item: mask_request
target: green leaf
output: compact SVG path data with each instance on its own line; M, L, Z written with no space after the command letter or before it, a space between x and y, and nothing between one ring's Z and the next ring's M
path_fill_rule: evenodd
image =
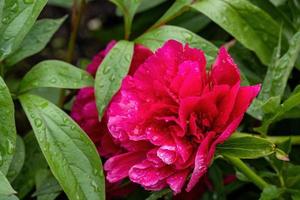
M186 29L174 26L165 25L144 34L138 38L137 37L136 42L145 46L149 48L153 51L160 47L168 40L173 39L183 43L188 43L191 47L198 48L203 50L206 56L206 58L208 62L208 66L212 63L216 56L218 51L218 48L208 41L199 36L192 32Z
M258 200L272 200L277 199L279 198L281 193L280 188L279 190L276 186L272 185L270 186L265 188L261 194L260 199Z
M275 110L280 104L280 97L278 96L274 96L276 97L272 97L267 100L262 106L263 112L266 113L273 113Z
M57 181L50 171L47 169L42 169L41 171L40 169L36 175L36 192L32 195L33 197L37 196L37 200L53 200L61 193L62 189Z
M25 146L23 140L20 136L17 136L16 144L16 148L15 153L9 168L7 176L8 180L11 182L15 179L20 172L23 166L25 158Z
M153 192L146 200L157 200L162 198L166 195L172 192L170 189L164 189L162 190L157 192Z
M244 159L253 159L269 155L275 152L276 146L272 143L269 141L265 139L253 136L233 136L222 144L217 145L217 152L222 155L225 155L232 156Z
M9 182L6 178L4 174L0 171L0 195L10 195L16 193L12 187L11 186Z
M49 42L51 38L61 25L67 17L61 17L63 18L55 19L46 19L38 20L26 36L18 49L5 59L5 66L11 66L26 58L39 52L46 47L47 43Z
M265 12L259 8L255 6L246 0L200 0L193 4L192 3L192 7L197 10L209 17L209 18L220 26L233 36L239 41L246 47L254 51L263 63L267 65L271 59L273 49L276 47L278 39L279 31L279 25Z
M88 137L74 121L65 113L53 104L43 98L32 95L26 94L19 97L22 105L33 129L39 144L53 174L56 178L67 195L69 199L78 199L101 200L105 200L104 179L101 161L94 145Z
M161 3L168 1L166 0L150 0L152 1L146 0L142 0L142 1L139 7L138 8L137 13L142 12L157 6L160 4L163 4Z
M48 61L43 61L34 66L25 76L22 80L19 87L19 94L35 88L44 87L64 88L77 89L84 87L91 86L93 85L93 80L92 76L85 71L65 62L57 60L46 60Z
M289 14L287 13L281 12L275 5L268 0L264 1L258 0L249 0L250 2L259 7L269 14L278 22L284 26L284 30L286 31L288 35L295 32L296 30L293 24L290 20L286 14Z
M21 199L25 197L33 188L35 184L35 177L37 172L41 169L46 169L48 166L41 151L35 138L33 133L31 132L24 137L24 141L26 152L26 158L22 169L20 173L13 182L13 187L18 191L18 195Z
M48 0L31 0L27 1L21 0L0 0L4 3L3 12L1 16L0 31L0 61L1 61L17 49L23 40L26 35L32 27L41 11L46 4Z
M8 196L4 195L0 195L0 199L3 200L19 200L18 197L17 197L14 195L10 195Z
M14 105L9 91L5 83L2 78L1 76L0 78L0 121L1 119L0 126L0 171L5 175L7 174L11 161L13 158L15 150L16 138L15 118L14 117Z
M292 108L297 106L300 105L300 90L296 89L294 89L298 91L292 93L287 100L285 100L276 110L275 108L274 114L266 116L266 117L259 128L256 128L254 129L260 133L265 134L271 124L281 119L287 111L291 110Z
M272 65L269 67L266 75L260 95L260 99L265 100L266 100L271 97L277 96L282 97L287 84L288 79L293 68L300 51L300 31L293 36L293 37L290 41L290 45L289 49L284 56L283 56Z
M96 102L99 114L99 119L101 119L103 114L106 107L109 103L111 99L119 89L121 85L122 80L127 74L129 70L130 65L133 54L133 49L134 45L132 42L124 41L119 41L110 51L106 56L102 62L96 74L95 85L95 90Z
M225 193L224 189L223 176L222 171L219 166L215 163L211 165L208 172L210 180L212 181L213 186L214 190L214 194L218 196L218 200L225 200Z
M170 21L177 16L181 14L187 10L189 9L189 5L194 1L192 0L176 0L173 4L165 13L150 29L151 30L152 30L160 26L165 24L169 21Z
M119 9L120 9L124 16L125 34L125 38L128 39L130 35L132 23L133 18L138 8L141 3L142 0L109 0L112 2L116 5L117 5Z

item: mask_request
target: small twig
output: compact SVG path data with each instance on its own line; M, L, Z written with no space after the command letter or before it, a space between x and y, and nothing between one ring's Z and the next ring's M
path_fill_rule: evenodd
M79 27L82 16L83 15L86 4L86 0L81 0L79 8L78 5L77 0L75 0L72 9L71 29L71 33L70 38L68 44L68 48L65 61L71 64L73 59L75 47ZM61 89L59 98L58 105L60 108L63 108L65 101L65 93L66 93L65 89Z

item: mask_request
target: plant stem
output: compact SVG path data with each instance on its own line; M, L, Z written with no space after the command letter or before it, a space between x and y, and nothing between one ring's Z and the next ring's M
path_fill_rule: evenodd
M228 161L238 169L246 176L256 185L262 190L267 187L270 185L266 182L259 176L248 166L241 160L239 158L228 156L224 156L227 161Z
M279 144L289 139L291 139L291 144L294 145L300 145L300 135L296 135L282 136L270 136L262 137L262 136L257 134L245 133L238 132L236 133L235 134L243 136L252 136L261 137L268 140L273 143L275 144Z
M282 143L283 142L289 139L291 139L291 143L294 145L299 145L300 143L300 136L269 136L265 138L272 142L276 144Z
M66 56L65 61L69 63L72 63L73 58L74 54L75 46L78 33L78 31L81 19L85 8L86 2L86 0L82 0L80 1L80 5L78 8L77 0L75 0L73 4L72 10L71 29L71 33L70 38L68 44L68 48ZM58 105L61 109L62 108L65 102L65 89L61 89L60 94Z

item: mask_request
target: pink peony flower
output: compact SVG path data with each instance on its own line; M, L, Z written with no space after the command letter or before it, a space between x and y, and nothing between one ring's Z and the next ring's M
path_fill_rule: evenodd
M112 137L112 141L122 146L122 151L108 159L104 166L107 173L107 179L111 182L118 182L127 177L133 182L141 185L148 190L160 190L169 186L177 195L187 183L186 191L191 191L205 173L212 161L217 145L228 139L238 126L251 102L257 96L261 85L240 87L240 72L225 48L221 48L218 56L211 70L207 73L205 56L202 51L182 44L173 40L169 40L156 53L148 57L136 70L124 79L120 90L112 100L107 110L107 117L108 129ZM94 105L92 111L96 110Z

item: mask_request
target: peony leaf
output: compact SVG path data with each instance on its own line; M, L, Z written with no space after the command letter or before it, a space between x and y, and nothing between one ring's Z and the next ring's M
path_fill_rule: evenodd
M33 197L37 196L37 200L53 200L61 193L62 189L57 181L50 171L51 170L46 169L42 169L38 171L35 178L36 180L36 190L32 195Z
M15 179L20 172L23 166L25 158L25 146L22 138L18 135L17 134L16 147L15 153L9 168L7 176L8 180L11 182Z
M11 186L9 182L6 178L4 174L0 171L0 195L11 195L15 193L16 193L12 187Z
M5 66L11 66L26 58L39 52L43 49L44 49L48 42L64 21L67 17L61 17L63 18L55 19L46 19L38 20L26 36L18 49L5 59Z
M140 5L142 0L109 0L112 2L120 9L124 16L125 34L125 38L128 39L130 35L132 23L133 18L139 6Z
M17 49L33 25L41 11L48 1L46 0L25 1L21 0L1 0L0 7L0 21L3 23L0 23L0 61L1 61Z
M25 76L22 80L19 87L19 94L35 88L44 87L65 88L74 89L78 89L83 87L92 86L93 84L93 80L92 76L85 71L65 62L57 60L46 60L48 61L43 61L34 66Z
M253 159L269 155L275 152L276 148L276 146L271 142L265 139L253 136L233 136L228 140L224 142L224 143L217 146L217 152L222 155L226 155L240 158L245 159Z
M269 126L273 123L281 119L281 117L283 117L286 112L299 105L300 105L300 94L299 85L297 90L297 88L295 89L296 91L291 94L288 99L283 102L278 108L274 110L274 114L267 116L266 117L263 121L261 127L254 129L260 133L265 134L267 131Z
M160 199L169 194L172 192L170 189L165 189L155 192L154 192L145 200L156 200Z
M248 1L246 0L200 0L193 4L192 3L192 7L207 16L233 36L239 41L246 47L254 51L263 63L266 65L270 63L273 49L276 47L278 39L279 31L279 26L277 22L265 12Z
M189 9L189 5L194 1L192 0L176 0L173 4L164 14L150 29L151 30L156 28L167 23L167 22L172 20L174 18L182 13L188 9Z
M152 1L146 0L142 0L142 1L139 7L138 8L137 13L139 13L147 10L157 6L163 3L164 2L168 1L166 0L150 0Z
M10 196L4 195L0 195L0 199L3 200L19 200L19 198L14 195L8 195Z
M74 121L65 113L53 104L43 98L33 95L26 94L19 97L22 105L33 129L38 142L53 174L56 178L67 195L69 199L78 199L101 200L105 199L104 177L102 169L102 165L97 151L94 145L88 137Z
M1 77L0 78L0 120L1 118L0 127L0 171L5 175L7 174L9 167L14 155L15 150L16 138L15 118L14 117L14 105L9 91L5 83Z
M208 66L213 63L218 51L218 48L208 41L199 36L192 32L186 29L174 26L166 25L165 25L144 34L138 38L137 37L136 42L145 46L149 48L153 51L162 46L164 42L165 42L170 39L174 39L178 41L183 43L187 43L192 47L198 48L203 50L206 56L208 62Z
M99 119L101 119L106 107L109 103L111 99L114 95L119 89L121 85L122 80L127 74L129 70L130 65L133 54L133 50L134 44L131 42L123 41L119 41L110 51L106 56L102 62L96 74L95 85L95 90L96 102L99 114Z
M289 49L281 58L277 60L269 67L265 78L263 84L262 90L260 94L259 99L261 99L264 101L271 97L277 96L282 97L287 84L288 79L293 68L300 51L300 31L294 35L290 41L290 45Z
M33 133L31 132L24 137L24 140L26 157L23 168L21 170L20 174L17 176L13 182L13 186L18 192L18 196L22 199L33 189L35 182L35 177L37 172L41 169L46 169L48 166L43 156L35 138Z
M269 185L271 186L266 187L261 194L261 195L259 199L260 200L272 200L279 199L282 192L280 189L273 185Z

